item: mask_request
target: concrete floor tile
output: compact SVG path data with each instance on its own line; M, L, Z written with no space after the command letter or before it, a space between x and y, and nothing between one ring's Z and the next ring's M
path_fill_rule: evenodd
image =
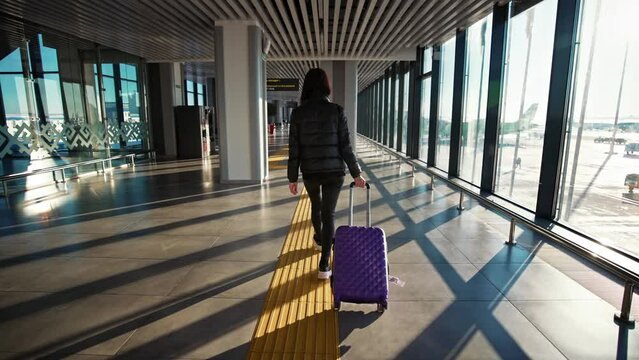
M389 291L389 298L394 301L441 300L493 300L503 297L499 292L473 265L467 264L390 264L390 275L396 276L407 283L402 287L391 284Z
M48 223L43 223L42 226L41 232L50 233L61 233L65 234L70 233L87 233L110 234L116 234L125 230L128 226L133 224L139 220L138 216L122 215L116 216L107 216L102 218L90 220L74 220L52 221Z
M234 219L232 218L224 232L224 236L247 237L259 236L268 237L285 237L291 225L291 219Z
M252 262L244 261L240 262L232 261L207 261L197 265L187 274L182 282L171 292L170 296L181 296L206 289L218 288L225 289L214 296L224 298L262 299L265 295L269 287L276 266L276 262Z
M455 242L455 246L468 258L471 263L476 264L513 264L530 263L532 262L539 263L545 262L535 254L520 246L516 245L507 245L504 241L500 241L491 239L473 239L470 241L461 241Z
M369 312L372 308L362 305L344 304L339 314L340 334L342 340L340 346L342 359L440 359L449 358L472 359L489 359L493 358L514 359L528 358L563 359L561 353L523 316L508 301L443 301L401 302L391 301L388 310L381 316L374 312Z
M226 229L230 223L230 218L221 217L215 215L196 217L188 219L161 218L144 218L124 230L128 233L155 235L208 236L222 234Z
M144 235L143 231L113 235L97 234L68 234L46 233L29 233L0 240L0 254L6 255L6 259L0 259L0 267L7 264L26 261L30 258L52 256L89 257L131 258L144 259L164 259L182 256L209 248L218 237L212 236L181 236L156 234Z
M627 359L639 359L639 333L635 330L624 331L625 327L620 327L613 322L613 314L618 310L601 300L584 301L569 300L571 301L514 301L513 303L522 314L527 318L564 354L571 359L604 359L608 358Z
M104 245L93 246L86 249L81 249L68 255L70 256L95 257L130 259L178 259L187 256L194 256L194 254L202 253L209 249L218 238L217 236L180 235L165 235L154 234L133 237L119 241L110 242Z
M16 291L64 292L72 295L77 292L82 297L87 293L94 294L102 293L117 294L152 295L167 295L175 285L181 281L192 265L188 262L106 258L51 258L21 265L17 267L0 270L0 289Z
M28 256L39 257L48 256L55 252L59 254L67 253L71 253L82 248L82 244L87 243L93 243L102 239L108 238L112 235L102 234L68 234L37 232L23 232L15 235L0 237L0 255L4 257L15 257ZM63 251L63 249L68 249L68 251Z
M226 299L210 298L183 310L169 315L157 321L139 328L127 342L118 352L118 358L132 359L166 357L174 358L179 357L185 357L202 359L215 357L224 358L232 358L245 357L248 350L249 342L254 330L258 316L263 306L263 301L240 299Z
M268 262L277 259L279 255L285 238L285 234L280 237L251 236L251 235L246 236L224 235L215 243L211 249L211 256L209 260L244 261L249 260L253 261Z
M476 265L482 274L503 293L510 300L589 300L598 299L598 297L578 283L573 280L558 270L547 264L532 263L526 264L514 264L480 264Z
M77 353L99 355L114 355L119 348L123 345L137 327L136 320L161 305L164 299L163 297L108 295L98 295L82 299L66 302L62 304L27 313L20 317L0 323L0 331L3 335L0 339L0 351L26 352L30 358L55 352L62 354Z
M460 263L469 264L467 257L462 253L451 243L447 239L423 236L412 239L387 238L389 263L429 263L433 264Z

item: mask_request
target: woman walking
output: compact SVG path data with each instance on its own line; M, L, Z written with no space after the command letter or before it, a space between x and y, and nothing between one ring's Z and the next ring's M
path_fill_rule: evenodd
M316 68L308 71L304 80L300 104L291 114L289 137L288 179L290 192L296 196L299 170L302 172L304 185L311 201L311 219L315 233L314 238L316 249L321 250L318 279L329 279L332 273L329 262L335 229L334 222L335 208L344 179L346 163L357 187L364 187L366 182L361 176L361 170L351 147L348 127L343 108L327 99L331 91L326 73L322 69Z

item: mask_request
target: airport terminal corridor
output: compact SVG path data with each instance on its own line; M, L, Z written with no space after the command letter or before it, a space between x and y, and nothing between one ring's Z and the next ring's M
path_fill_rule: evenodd
M217 160L150 162L68 182L64 190L49 186L12 195L1 211L0 255L0 358L68 358L79 359L124 358L243 359L248 358L335 359L498 358L639 358L639 337L636 331L614 325L611 316L624 293L622 284L544 238L520 227L516 230L517 245L505 245L510 222L473 201L466 201L464 211L458 211L456 191L439 182L429 191L427 176L398 163L360 137L356 146L365 177L372 185L373 223L386 231L391 274L405 281L405 286L391 285L389 310L380 315L372 305L343 304L338 313L330 305L330 285L314 278L317 255L311 247L308 221L304 222L308 198L289 195L285 173L287 132L279 129L269 137L270 179L261 185L220 185ZM278 276L278 266L293 258L305 264L307 287L290 272L289 284ZM336 225L347 223L348 190L344 186L337 206ZM297 317L296 309L311 303L320 304L320 316ZM364 190L355 192L356 222L364 222ZM313 288L322 289L322 297L310 295ZM334 327L333 332L322 330L323 321ZM275 300L285 303L273 314ZM297 245L285 246L297 238Z

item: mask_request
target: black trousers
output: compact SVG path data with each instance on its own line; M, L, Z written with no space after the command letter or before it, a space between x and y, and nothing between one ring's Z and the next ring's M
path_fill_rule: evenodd
M344 176L329 176L325 177L317 176L308 177L303 179L304 185L311 201L311 219L315 232L320 238L322 246L322 253L320 263L320 267L327 266L330 258L332 243L335 231L334 221L336 204L344 181Z

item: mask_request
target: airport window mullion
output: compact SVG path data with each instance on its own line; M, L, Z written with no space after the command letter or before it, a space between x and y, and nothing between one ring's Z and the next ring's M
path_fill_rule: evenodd
M382 137L383 135L382 131L383 117L383 92L384 94L383 85L383 78L379 78L381 79L378 79L378 98L377 109L378 113L377 130L377 141L380 142L382 141Z
M374 82L371 86L370 91L370 104L369 109L370 113L369 132L369 137L374 140L375 134L375 86Z
M396 64L391 65L390 75L391 79L390 84L390 90L389 119L390 123L389 130L389 147L394 149L395 141L394 143L395 135L396 120L397 118L395 106L396 90L397 73L397 69Z
M7 126L6 121L5 105L4 104L2 91L2 87L0 85L0 126L6 127Z
M389 76L389 70L387 69L384 73L383 79L384 87L383 101L384 107L383 116L384 120L382 125L383 133L382 143L388 147L388 125L389 119L388 112L390 107L388 102L389 96L389 80L388 82Z
M431 82L431 89L429 129L429 134L428 153L427 162L428 166L435 166L436 162L436 153L438 124L439 110L439 97L440 79L441 45L433 46L433 57L431 75L432 73Z
M555 30L548 102L539 184L536 208L536 216L547 219L554 219L557 209L557 205L560 183L562 159L564 154L565 134L569 112L569 97L571 92L572 78L575 50L575 45L578 34L578 24L580 0L559 0L558 4Z
M369 85L369 86L367 90L367 110L366 131L366 136L370 138L372 138L371 126L372 124L372 96L371 98L372 85Z
M409 119L409 131L408 144L409 152L406 153L412 158L419 158L420 126L421 92L421 79L418 78L423 72L423 47L416 47L416 59L413 63L413 69L411 79L411 85L412 93L410 97L412 103L411 112Z
M504 66L506 54L506 46L509 11L510 4L504 5L495 5L493 8L491 41L487 101L487 108L485 130L481 182L481 190L492 193L494 190L495 179L497 167L497 146L499 126L503 103L503 92L505 75L504 70Z
M374 82L371 86L371 104L370 109L371 113L370 130L369 128L370 133L370 137L371 139L375 139L375 100L376 87Z
M448 172L451 177L459 177L460 154L462 131L462 124L464 116L464 88L465 78L466 56L466 48L467 30L457 30L456 39L454 74L451 128L450 149Z
M397 115L396 128L396 145L395 149L399 152L402 152L402 119L404 108L403 100L404 96L404 78L403 74L404 70L404 62L400 62L398 66L398 70L399 90L398 94L399 100Z
M368 137L370 136L369 132L368 131L370 119L369 102L369 89L367 89L366 88L364 97L365 101L364 107L365 115L363 123L362 121L363 129L363 134Z
M377 128L378 114L377 109L378 95L378 89L377 82L375 82L373 86L373 105L372 109L373 113L373 126L372 130L373 134L373 140L377 140Z
M365 111L364 132L365 136L370 138L370 125L371 121L370 110L370 87L366 89L365 100Z

